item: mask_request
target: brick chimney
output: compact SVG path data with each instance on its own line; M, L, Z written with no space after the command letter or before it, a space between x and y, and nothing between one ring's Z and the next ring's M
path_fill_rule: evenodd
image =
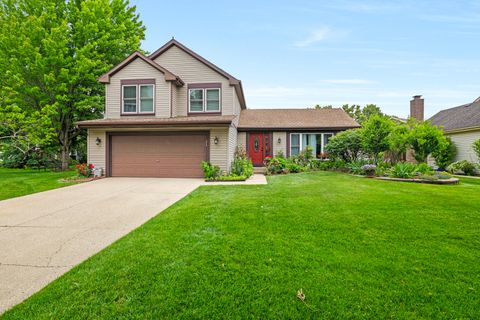
M422 121L424 120L424 100L421 95L415 95L411 101L410 102L410 117Z

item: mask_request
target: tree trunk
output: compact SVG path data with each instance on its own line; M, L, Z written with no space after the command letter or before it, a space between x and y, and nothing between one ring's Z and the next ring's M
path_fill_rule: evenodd
M62 171L63 171L67 170L69 166L70 150L69 144L63 144L61 148L61 167Z

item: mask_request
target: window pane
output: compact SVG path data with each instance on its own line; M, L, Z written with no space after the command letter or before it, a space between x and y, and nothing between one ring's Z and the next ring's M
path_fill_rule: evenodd
M316 157L317 158L321 158L322 146L321 147L322 140L322 136L321 134L317 134L316 137L316 152L314 153Z
M299 146L300 142L299 134L291 134L291 145L294 146Z
M190 100L202 100L203 98L203 89L194 89L190 90Z
M207 94L207 100L220 100L219 97L219 89L207 89L206 96Z
M124 99L124 108L123 112L136 112L136 99Z
M324 134L324 149L325 147L328 143L329 139L334 135L331 134Z
M143 98L153 98L153 85L150 85L146 86L142 85L141 87L140 85L140 97Z
M297 147L291 147L291 152L290 152L292 156L298 155L299 153L299 149L301 148Z
M141 99L140 106L140 112L153 112L153 99Z
M207 108L206 106L207 111L218 111L220 110L220 106L219 101L211 101L207 100Z
M191 101L190 104L190 111L203 111L203 102L201 101Z
M124 86L123 89L124 90L123 95L124 98L136 98L136 86Z

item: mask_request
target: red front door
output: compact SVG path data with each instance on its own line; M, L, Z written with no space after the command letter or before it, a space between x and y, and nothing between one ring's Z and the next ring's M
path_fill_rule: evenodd
M264 161L265 157L270 155L270 133L249 133L249 144L248 146L249 152L248 152L254 166L262 166Z

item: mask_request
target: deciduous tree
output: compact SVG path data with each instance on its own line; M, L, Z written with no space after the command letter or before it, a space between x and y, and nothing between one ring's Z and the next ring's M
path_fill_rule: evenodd
M1 0L0 5L0 72L0 122L7 127L5 137L26 141L27 145L38 144L52 144L58 147L62 162L62 169L67 167L71 148L79 132L75 125L76 121L100 117L104 107L104 87L96 81L99 76L118 63L135 50L139 50L141 41L144 37L145 29L134 8L127 0ZM10 121L17 118L22 121Z

